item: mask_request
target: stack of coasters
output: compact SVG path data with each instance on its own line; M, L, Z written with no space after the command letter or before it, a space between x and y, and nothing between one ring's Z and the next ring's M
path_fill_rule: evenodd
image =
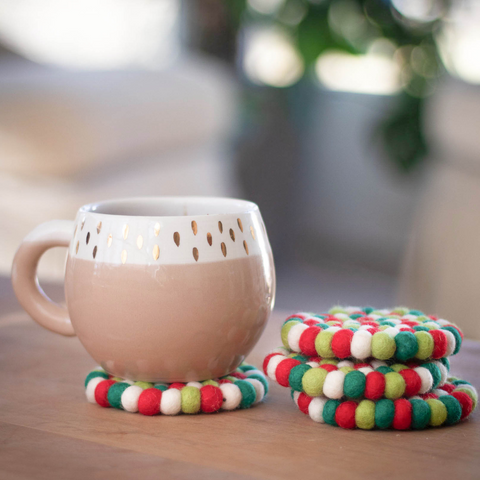
M316 421L346 428L379 429L391 428L400 430L425 428L429 426L452 425L468 417L477 405L477 392L468 382L449 376L450 365L447 357L458 353L463 337L459 328L448 321L403 308L398 308L391 311L352 307L335 307L327 313L318 315L302 313L288 317L281 330L283 346L266 356L263 367L266 375L282 386L292 388L292 397L300 410Z
M112 407L134 413L139 413L150 416L160 414L167 415L207 413L212 413L224 410L246 409L262 401L268 392L268 382L262 372L250 365L243 364L229 375L218 379L199 382L156 384L145 382L135 382L111 376L101 368L97 368L88 374L85 381L86 397L89 402L105 407Z

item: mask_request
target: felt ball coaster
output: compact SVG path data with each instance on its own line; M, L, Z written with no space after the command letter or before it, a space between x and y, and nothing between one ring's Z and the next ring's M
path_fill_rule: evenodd
M458 353L464 336L457 326L444 319L426 315L419 311L400 308L389 310L376 310L371 307L334 307L329 312L322 314L298 313L287 318L281 329L281 337L284 346L291 351L308 356L319 356L325 359L330 358L346 359L351 358L362 360L372 357L381 360L395 360L401 362L413 359L424 361L440 359Z
M208 380L200 382L161 384L156 384L145 382L133 382L112 376L100 368L93 371L88 374L85 381L86 397L89 402L105 407L112 407L134 413L139 413L150 416L160 414L166 415L210 413L226 410L244 409L261 402L268 392L268 382L264 374L251 365L244 364L229 375L215 380Z
M322 359L318 357L306 357L290 353L285 348L281 347L266 357L263 364L263 370L268 377L284 387L289 387L298 392L302 392L311 397L324 396L331 399L339 399L346 397L353 399L363 398L373 400L384 398L395 400L405 396L409 397L420 394L425 394L446 384L450 366L447 358L436 361L419 363L411 361L406 364L381 361L374 359L366 362L332 359Z
M432 427L447 426L455 424L467 418L476 407L478 398L475 388L468 383L452 376L445 385L427 394L394 400L384 399L374 401L367 399L357 400L339 400L329 399L325 396L313 397L292 390L292 397L300 411L310 416L315 422L328 424L348 429L360 428L366 430L374 429L417 430Z

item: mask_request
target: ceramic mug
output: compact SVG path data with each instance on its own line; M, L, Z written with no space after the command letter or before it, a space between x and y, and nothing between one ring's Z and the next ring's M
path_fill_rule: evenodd
M237 199L197 197L160 197L112 200L80 207L75 222L59 220L44 223L31 232L19 247L13 262L12 283L19 302L35 321L51 331L68 336L76 335L92 357L110 374L135 381L162 382L176 382L199 381L229 374L241 363L260 337L273 306L275 294L275 274L272 254L259 208L253 203ZM68 247L65 280L66 308L51 301L40 288L36 279L36 270L39 259L47 249L59 246Z

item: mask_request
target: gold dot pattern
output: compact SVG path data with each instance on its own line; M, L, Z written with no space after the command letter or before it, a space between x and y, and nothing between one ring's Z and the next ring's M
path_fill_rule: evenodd
M85 224L86 218L83 218L81 222L81 230L83 230Z
M79 247L79 241L77 241L76 247L75 251L77 252L75 253L78 253Z
M238 218L237 221L239 227L242 233L243 233L243 225L240 218Z
M218 226L220 233L223 233L223 225L221 221L219 221L218 224Z
M126 239L127 239L129 232L129 225L127 224L125 224L123 228L123 238Z
M221 249L224 256L225 258L227 255L227 248L224 242L222 242L221 245Z
M213 238L212 240L212 235L209 231L207 234L207 241L210 246L212 246Z
M102 226L102 222L100 221L97 225L97 234L99 234L101 230Z
M255 236L255 232L253 226L250 226L250 231L253 239L256 240Z
M95 246L93 250L93 258L95 259L97 252L97 246Z
M107 242L107 246L109 247L113 244L112 243L113 238L111 232L108 236Z
M157 245L156 244L153 248L153 253L152 251L153 258L154 260L158 260L160 252L159 246Z
M193 256L196 262L197 260L198 262L199 257L199 253L197 248L195 248L197 247L193 248Z
M154 227L154 235L157 236L159 235L160 229L160 224L157 222Z
M230 229L229 231L231 239L235 242L235 234L233 230L234 229Z
M174 237L174 241L177 246L180 246L180 236L179 232L174 232L173 239Z
M143 239L142 235L139 235L137 238L137 242L136 242L138 249L142 249L143 245Z
M125 264L127 259L127 251L125 250L123 250L121 254L121 260L122 264Z
M247 253L248 256L249 254L248 245L246 241L244 239L243 244L244 248L246 253Z
M87 232L86 240L86 244L88 245L90 238L90 232Z
M196 222L194 219L191 223L192 230L195 236L196 234L197 236L198 231L198 227Z

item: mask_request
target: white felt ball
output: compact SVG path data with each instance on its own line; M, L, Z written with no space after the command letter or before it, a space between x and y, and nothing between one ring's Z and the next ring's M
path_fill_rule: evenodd
M126 388L121 396L121 404L124 410L129 412L134 413L138 412L138 400L140 395L143 391L143 389L137 385L133 385Z
M371 356L371 352L372 334L365 330L359 330L354 333L350 347L352 356L359 359L364 359Z
M247 377L253 375L259 375L263 377L264 378L266 378L264 374L264 373L259 370L255 369L254 369L243 372Z
M89 381L86 388L86 397L88 402L91 403L95 404L96 403L95 398L95 390L99 383L105 380L105 378L101 377L95 377Z
M431 392L435 394L438 396L450 395L445 391L441 389L436 389Z
M350 320L351 320L349 316L350 315L348 315L344 313L337 313L333 315L335 316L334 317L339 319L340 321L344 322Z
M360 307L356 306L347 306L349 307L345 307L345 311L349 314L353 314L353 313L361 310Z
M276 369L280 362L284 360L285 360L286 357L282 355L276 355L272 357L271 357L266 368L268 377L275 381L276 381Z
M448 378L448 371L447 369L441 362L437 361L435 362L434 362L439 369L441 373L441 379L439 385L439 386L443 386L447 380Z
M326 403L328 399L323 396L321 397L314 397L311 401L308 408L308 413L312 420L319 423L325 423L323 416L323 410Z
M429 392L433 385L433 378L429 370L423 367L416 367L414 369L420 377L421 379L421 387L419 391L420 394L424 394L428 392Z
M345 373L339 370L335 370L328 373L325 379L323 387L323 391L325 396L331 399L340 399L343 395L343 387L344 383Z
M239 406L242 399L242 394L240 388L234 384L229 383L221 384L219 388L222 390L223 398L224 400L221 408L224 410L234 410Z
M453 353L455 349L456 343L453 333L447 330L441 330L446 334L447 340L447 347L445 356L451 356Z
M442 326L444 326L450 324L450 322L444 319L440 319L436 321Z
M337 326L331 326L326 329L323 331L327 331L333 333L334 333L342 329L341 327Z
M290 352L287 348L283 347L277 347L277 348L270 352L270 354L274 353L278 353L282 355L286 356L290 354Z
M394 338L400 331L399 329L389 326L391 327L386 328L383 332L388 334L390 337Z
M300 395L300 392L296 391L293 394L293 399L296 405L298 406L298 399Z
M308 325L302 324L304 323L300 323L295 325L289 330L288 337L288 343L292 351L296 352L300 352L299 343L300 338L303 332L308 328L309 328Z
M370 373L374 371L375 370L371 367L362 367L357 370L365 374L363 375L368 375Z
M313 368L319 367L321 363L312 361L310 362L305 363Z
M337 368L346 367L352 367L353 369L354 363L352 361L346 360L342 360L337 364Z
M423 400L420 396L416 395L408 398L410 400L415 400L413 399L419 400Z
M401 318L402 322L404 320L411 321L413 320L414 322L417 318L417 316L409 314L405 315Z
M374 314L370 314L369 317L374 320L377 320L378 318L382 318L382 315Z
M387 363L384 361L376 359L372 359L370 363L373 368L376 369L381 366L387 366Z
M160 404L160 412L165 415L177 415L181 410L181 391L175 388L171 388L162 392Z
M189 382L185 385L188 386L192 386L196 388L200 389L204 386L199 382L193 381L191 382Z
M259 380L255 379L251 379L247 378L246 381L252 384L255 389L256 393L256 397L254 403L255 404L263 400L265 393L264 385Z
M369 329L373 327L370 325L361 325L358 330L359 331L364 331Z

